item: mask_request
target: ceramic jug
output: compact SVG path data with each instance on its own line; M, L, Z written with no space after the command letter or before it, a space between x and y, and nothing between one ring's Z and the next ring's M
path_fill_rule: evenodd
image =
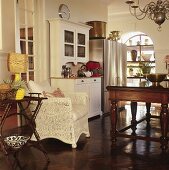
M94 74L90 71L85 71L84 73L86 77L90 77Z

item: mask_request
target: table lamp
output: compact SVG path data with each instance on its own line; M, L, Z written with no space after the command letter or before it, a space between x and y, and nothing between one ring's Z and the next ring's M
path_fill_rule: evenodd
M7 65L8 63L8 70L13 73L15 73L15 77L14 81L19 81L21 78L20 73L25 73L27 72L28 62L28 56L25 54L13 53L9 53L8 58Z
M13 73L15 73L15 77L14 82L16 84L20 82L21 81L21 77L20 73L25 73L27 72L28 62L28 56L25 54L13 53L9 53L7 62L8 68L9 71ZM23 98L25 94L25 90L24 88L20 88L16 91L16 95L15 99L18 100L19 100L23 99Z

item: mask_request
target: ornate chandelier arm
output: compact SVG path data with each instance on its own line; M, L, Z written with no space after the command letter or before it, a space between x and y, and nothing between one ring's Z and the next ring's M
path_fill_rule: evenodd
M139 4L139 0L138 1L138 5L133 5L133 3L128 3L129 5L129 10L131 15L135 17L139 20L141 20L145 18L147 14L148 9L148 5L145 6L143 10L141 8L140 10Z
M165 16L168 21L169 17L169 1L167 0L165 0L162 5L163 6L165 10L166 16Z
M169 9L169 1L167 0L165 0L162 4L162 6L166 8L168 11Z
M167 13L169 13L169 1L165 0L167 1L164 1L164 3Z
M127 0L126 3L127 4L129 5L129 10L132 16L136 17L138 20L142 20L143 19L147 16L148 16L148 18L152 20L157 24L159 25L159 31L161 27L161 26L165 21L167 18L169 21L169 0L157 0L157 2L156 3L152 1L150 2L142 8L140 6L140 0Z
M134 14L135 12L134 16L139 20L141 20L145 18L146 17L146 13L137 14L135 9Z
M150 3L146 5L142 10L140 7L141 6L138 6L139 10L143 13L149 13L147 12L155 8L156 4L154 2L150 2Z
M146 13L142 13L138 14L137 12L137 8L134 8L129 5L129 10L131 15L135 17L139 20L141 20L145 18L146 17Z

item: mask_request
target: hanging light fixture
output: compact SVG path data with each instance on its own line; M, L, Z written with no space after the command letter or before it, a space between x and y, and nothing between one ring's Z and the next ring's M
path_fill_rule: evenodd
M150 2L143 8L140 7L140 3L139 0L127 0L126 2L129 6L129 10L131 14L131 15L135 16L138 20L142 20L143 19L147 16L148 16L148 18L152 20L157 24L159 25L158 29L161 30L161 23L162 25L167 18L168 21L169 17L169 1L167 0L161 1L163 0L157 0L156 4L154 1Z

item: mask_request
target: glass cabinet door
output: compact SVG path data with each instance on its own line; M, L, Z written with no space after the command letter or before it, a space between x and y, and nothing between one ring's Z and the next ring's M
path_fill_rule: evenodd
M87 36L86 36L88 32L85 30L72 27L66 28L67 27L63 28L63 44L64 42L63 50L63 54L66 62L75 62L73 63L81 62L85 62L87 53Z
M77 45L78 43L77 48L77 57L83 57L84 59L85 55L86 47L85 48L86 44L86 39L85 34L79 33L77 35Z
M74 51L75 47L74 42L75 44L74 36L75 36L73 31L71 31L65 30L64 33L64 48L65 48L64 52L65 54L64 55L68 57L74 57Z

